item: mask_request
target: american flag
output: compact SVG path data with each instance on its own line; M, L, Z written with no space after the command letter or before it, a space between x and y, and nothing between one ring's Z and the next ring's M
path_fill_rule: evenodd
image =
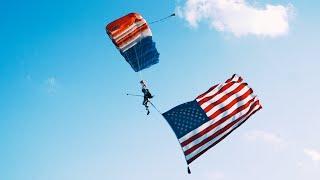
M172 128L178 138L188 165L212 147L217 144L248 119L249 117L262 108L257 97L253 94L253 90L248 85L239 75L234 75L224 83L215 85L192 101L179 105L168 111L162 114Z

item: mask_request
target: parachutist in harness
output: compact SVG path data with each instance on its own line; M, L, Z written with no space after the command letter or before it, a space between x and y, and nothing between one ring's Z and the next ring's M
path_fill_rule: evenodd
M145 81L141 80L140 83L142 87L142 91L144 95L143 98L144 96L143 102L142 104L144 105L147 111L147 115L151 114L150 113L148 103L149 101L150 103L149 99L153 98L153 97L150 92L146 85Z

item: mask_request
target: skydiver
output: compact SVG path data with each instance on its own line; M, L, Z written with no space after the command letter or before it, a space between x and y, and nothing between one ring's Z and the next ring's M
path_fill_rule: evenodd
M150 92L146 85L145 81L143 80L141 80L140 83L142 87L141 86L142 90L142 91L144 95L144 97L142 105L144 105L147 111L147 115L151 114L150 113L148 103L149 101L150 103L149 99L153 98L153 97Z

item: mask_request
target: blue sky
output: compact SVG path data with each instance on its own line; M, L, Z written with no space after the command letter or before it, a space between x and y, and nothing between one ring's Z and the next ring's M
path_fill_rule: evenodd
M197 28L190 26L183 17L177 17L166 22L152 25L153 36L160 54L160 63L143 72L143 78L147 80L151 90L155 95L154 102L161 111L165 111L180 103L191 100L212 85L223 81L235 73L243 76L260 98L264 108L224 141L191 164L193 175L187 175L185 162L173 132L162 117L153 110L150 116L146 116L140 99L125 96L126 92L139 93L139 76L133 72L107 37L104 28L107 23L129 12L140 12L149 22L172 13L179 6L184 6L185 1L164 0L160 1L75 1L40 1L17 1L3 1L0 10L1 29L0 27L0 179L15 180L64 180L75 179L80 180L93 179L97 180L148 179L260 179L303 179L314 180L320 178L320 124L318 116L320 96L318 92L320 59L319 50L320 44L319 1L277 0L261 0L257 6L262 7L266 4L280 4L284 6L291 4L294 8L294 15L289 21L289 31L284 35L272 38L253 35L236 36L230 32L222 32L208 26L208 22L201 20Z

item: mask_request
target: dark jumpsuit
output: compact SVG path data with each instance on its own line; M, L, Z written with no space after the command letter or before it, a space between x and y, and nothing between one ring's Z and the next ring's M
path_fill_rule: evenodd
M147 104L150 98L151 99L153 97L147 88L142 88L142 91L144 95L144 99L142 104L147 108L148 108Z

